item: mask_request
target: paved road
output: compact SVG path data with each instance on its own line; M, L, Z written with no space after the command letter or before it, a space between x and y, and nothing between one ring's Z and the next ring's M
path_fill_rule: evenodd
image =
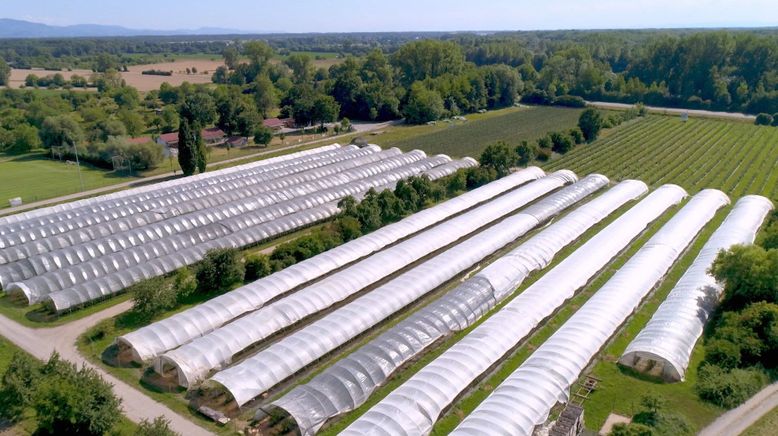
M21 325L0 314L0 333L9 340L38 359L45 360L56 350L62 358L80 365L86 365L95 369L105 380L113 385L113 390L122 400L122 406L127 417L136 423L144 419L152 420L161 414L169 420L174 431L187 436L209 435L211 433L173 411L163 404L153 400L138 390L109 374L101 368L92 364L80 355L75 345L78 337L90 327L105 319L109 318L129 309L132 305L132 301L126 301L105 310L73 322L58 327L33 329Z
M34 209L96 195L127 188L131 188L175 177L168 173L157 175L120 183L90 190L30 203L15 207L0 209L0 216L9 215ZM254 159L267 155L277 153L281 151L288 151L309 145L316 142L324 142L330 140L334 142L339 138L352 133L347 133L327 138L289 145L259 152L248 155L210 163L206 166L211 167ZM380 123L357 123L353 124L355 132L363 133L388 127L388 126L396 122L384 122Z
M657 107L651 106L645 106L648 111L657 113L674 114L688 113L691 116L695 116L722 118L738 120L754 121L756 116L740 113L711 111L676 108ZM606 102L587 101L587 104L598 108L609 109L629 109L635 105L630 104Z
M700 432L699 436L728 436L739 435L763 416L778 406L778 381L766 387L742 405L723 414L707 427Z

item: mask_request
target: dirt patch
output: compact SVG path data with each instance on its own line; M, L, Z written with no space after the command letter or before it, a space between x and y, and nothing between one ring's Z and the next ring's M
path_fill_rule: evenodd
M615 425L622 423L627 424L631 423L631 418L613 413L610 413L607 418L603 426L599 432L599 435L606 435L610 433Z

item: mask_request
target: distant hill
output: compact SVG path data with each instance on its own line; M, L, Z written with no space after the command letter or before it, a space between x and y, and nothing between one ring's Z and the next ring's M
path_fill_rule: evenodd
M51 38L86 37L136 36L163 35L197 35L236 34L259 33L257 32L249 32L233 29L214 28L210 27L195 29L167 30L133 29L120 26L89 24L83 24L67 26L55 26L21 20L0 18L0 38Z

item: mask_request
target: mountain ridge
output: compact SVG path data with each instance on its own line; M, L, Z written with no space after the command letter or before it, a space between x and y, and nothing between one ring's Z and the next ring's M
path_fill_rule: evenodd
M153 29L134 29L116 25L82 24L63 26L57 26L22 20L6 18L0 18L0 39L17 38L47 38L92 37L112 37L145 36L190 35L256 34L266 32L247 31L214 27L205 27L194 29L157 30Z

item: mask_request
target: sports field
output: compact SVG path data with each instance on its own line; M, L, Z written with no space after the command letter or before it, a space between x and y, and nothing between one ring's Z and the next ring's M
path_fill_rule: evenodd
M666 183L675 183L693 193L705 188L719 188L733 199L748 194L759 194L778 200L778 128L754 125L747 123L693 118L683 123L678 117L664 116L649 116L614 129L592 144L580 146L566 155L547 164L544 169L551 170L567 168L579 174L599 172L615 180L636 178L655 186Z

